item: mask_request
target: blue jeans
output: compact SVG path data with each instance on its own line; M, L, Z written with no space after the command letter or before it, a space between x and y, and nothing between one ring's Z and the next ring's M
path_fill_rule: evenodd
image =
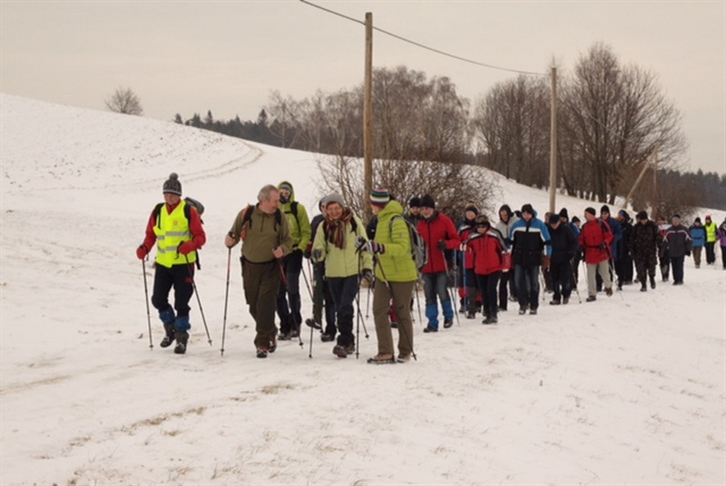
M429 321L428 327L438 329L438 315L437 296L441 303L445 320L450 320L454 317L451 299L447 289L448 281L448 277L446 272L425 273L423 275L426 309L426 315Z
M529 266L515 265L514 270L514 277L517 290L517 295L520 308L526 308L527 306L531 309L537 309L539 304L539 293L540 289L539 280L539 265Z

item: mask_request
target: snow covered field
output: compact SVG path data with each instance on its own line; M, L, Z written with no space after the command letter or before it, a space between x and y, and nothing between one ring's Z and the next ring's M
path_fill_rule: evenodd
M687 258L684 287L661 284L644 294L635 285L594 303L580 304L574 293L570 306L542 306L537 317L504 312L495 328L462 318L452 329L424 336L420 321L415 323L418 361L392 366L370 366L364 360L376 352L373 319L366 319L370 340L360 335L361 359L337 359L315 333L310 360L310 334L303 333L304 346L286 341L266 361L254 358L254 325L242 296L237 247L232 252L232 272L224 357L220 355L228 252L222 240L239 208L254 200L261 185L291 180L301 201L313 215L319 179L315 155L256 144L170 123L44 103L1 94L0 325L0 481L1 485L292 484L677 484L724 485L726 479L726 274L718 265L696 269ZM179 173L185 195L200 199L206 206L204 217L208 239L196 281L213 345L209 346L196 299L191 299L193 333L186 356L158 347L163 331L152 307L153 350L149 345L141 264L134 255L153 205L161 200L161 185L172 171ZM549 195L494 176L500 182L500 200L517 208L528 202L543 214ZM556 205L578 215L591 203L560 196ZM304 308L309 315L310 300L301 281ZM723 221L724 211L708 211L716 222Z

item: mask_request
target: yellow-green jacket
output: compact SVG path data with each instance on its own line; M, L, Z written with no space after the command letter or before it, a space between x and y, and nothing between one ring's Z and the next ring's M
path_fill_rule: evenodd
M288 181L283 181L278 185L278 189L284 184L288 184L292 188L289 202L280 205L280 208L287 218L292 240L293 251L298 249L302 251L305 251L312 238L312 231L309 218L304 206L295 200L295 193L292 184Z
M372 269L372 255L366 251L360 252L356 251L356 240L360 236L367 240L365 227L357 216L353 215L352 221L355 221L355 231L352 222L346 223L345 241L342 249L327 241L325 227L326 221L321 222L317 230L312 249L314 254L316 249L322 251L322 256L318 259L313 259L314 263L325 262L325 275L329 278L342 278L356 275L364 269Z
M376 256L378 260L375 267L376 279L385 280L393 282L409 282L418 280L418 272L412 254L411 241L407 224L403 217L403 207L396 201L392 199L378 214L378 221L376 231L375 242L385 245L385 253ZM393 226L390 221L396 216L402 216L393 220Z

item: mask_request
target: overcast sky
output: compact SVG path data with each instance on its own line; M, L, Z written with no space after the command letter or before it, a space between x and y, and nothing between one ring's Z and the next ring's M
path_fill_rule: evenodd
M294 0L278 1L2 1L0 15L1 90L6 93L82 107L105 109L103 100L119 86L130 87L140 96L146 116L170 121L178 112L186 119L211 110L215 119L255 119L273 89L300 100L320 89L327 93L361 84L364 66L364 26ZM683 127L690 144L686 169L726 172L726 1L563 2L407 1L311 1L316 4L362 21L372 11L374 26L431 47L475 61L509 69L547 73L553 58L565 74L596 41L608 44L623 63L634 63L658 75L663 91L683 114ZM374 33L374 67L392 67L402 64L433 76L448 76L462 95L475 102L498 82L517 77L515 73L482 67L437 54L379 33Z

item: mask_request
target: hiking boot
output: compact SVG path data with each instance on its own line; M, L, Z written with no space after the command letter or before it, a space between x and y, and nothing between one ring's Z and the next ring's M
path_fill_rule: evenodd
M501 304L499 307L498 305L498 310L501 311L507 311L507 309L506 305L502 306Z
M516 296L512 295L510 296L509 297L509 301L513 302L517 302L518 300L518 298Z
M283 341L288 341L292 339L291 334L290 332L280 332L280 334L278 336L278 340Z
M310 318L305 320L305 324L309 327L313 328L314 329L320 330L322 329L322 325L318 323L314 320L314 319Z
M647 292L647 287L645 283L643 283L640 289L641 292Z
M187 344L189 335L186 331L177 331L175 334L175 340L177 341L177 345L175 346L174 353L177 354L185 354L187 348Z
M398 327L398 323L395 321L391 321L391 328L393 329L397 329Z
M262 347L257 347L256 353L256 357L259 358L267 358L268 354L268 350L266 348Z
M652 276L650 278L650 283L651 289L655 289L656 287L656 283L655 278L656 277Z
M336 344L333 349L332 351L337 357L342 358L347 358L348 354L344 346L340 345L341 344Z
M451 328L453 325L453 319L446 319L444 322L443 327L446 329Z
M563 297L563 299L562 304L565 305L569 303L569 296L567 297Z
M537 309L530 309L529 312L530 315L536 315L537 313Z
M591 295L586 298L586 302L592 302L596 300L596 296L592 295Z
M561 304L560 300L554 299L551 302L550 300L550 305L559 305Z
M321 334L321 341L324 342L332 342L334 339L335 341L335 336L331 334L328 334L325 333Z
M433 333L438 332L438 329L436 328L428 327L428 326L424 328L423 332L426 333Z
M605 292L608 297L611 297L613 295L613 291L611 287L605 289Z
M392 354L377 354L377 355L367 360L367 363L372 364L395 364L395 360Z
M175 331L173 323L164 324L164 328L166 333L165 337L161 340L160 347L164 348L168 347L172 344L175 339Z
M467 312L466 317L468 319L475 319L476 315L476 313L472 311L468 311L470 312Z
M402 354L404 353L399 353L396 359L397 363L406 363L410 361L412 357L412 353Z
M482 324L490 325L491 324L495 324L498 322L497 317L493 317L492 316L488 317L482 321Z
M295 339L299 337L299 331L296 327L296 329L293 329L290 333L290 339Z
M526 313L527 309L527 307L525 306L520 306L518 313L520 315L524 315Z
M273 353L276 351L277 347L277 340L275 336L273 336L270 342L269 349L268 348L269 353Z
M350 345L344 348L346 352L348 355L352 355L355 354L356 350L356 348L355 344L350 344Z

